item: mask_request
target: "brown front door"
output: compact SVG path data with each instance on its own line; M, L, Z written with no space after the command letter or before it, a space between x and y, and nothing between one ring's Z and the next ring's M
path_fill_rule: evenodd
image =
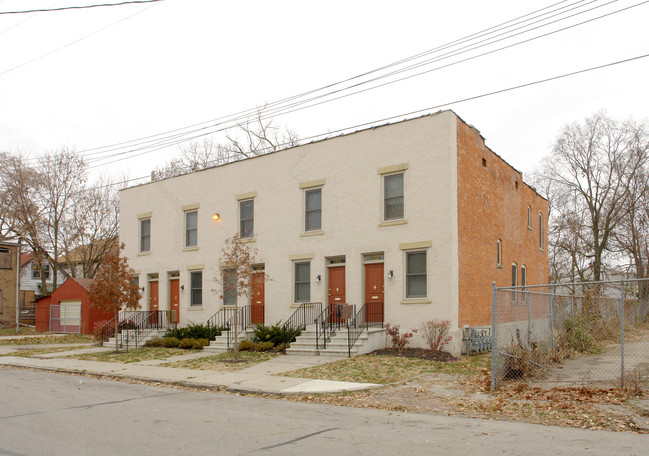
M170 323L179 323L179 279L172 279L169 281L170 289Z
M265 320L264 308L265 302L265 274L261 272L259 273L254 273L252 279L251 313L251 324L264 324Z
M330 310L335 304L346 304L345 283L345 266L328 267L328 302Z
M365 264L365 318L367 322L383 322L384 314L384 263Z

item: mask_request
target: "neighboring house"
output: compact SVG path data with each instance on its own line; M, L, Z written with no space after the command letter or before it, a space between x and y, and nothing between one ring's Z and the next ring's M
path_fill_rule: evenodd
M19 258L18 254L19 250L17 244L5 243L0 243L0 327L16 325L16 300L17 282L18 278L17 274Z
M20 301L26 305L33 305L36 299L53 291L53 279L52 270L48 262L44 264L40 265L36 260L33 253L22 253L21 256ZM66 277L61 269L59 269L59 285ZM46 287L44 290L42 277L45 277L45 283Z
M93 278L100 264L99 259L103 258L104 254L110 252L114 254L119 254L119 238L107 240L99 240L89 244L80 246L73 249L67 254L62 255L57 258L57 262L65 272L67 277L88 278Z
M225 240L236 233L258 251L256 269L266 271L271 281L253 280L254 304L265 306L262 319L267 325L286 320L302 302L353 303L359 310L364 303L383 303L382 314L373 317L408 330L434 318L450 319L454 338L449 350L459 353L463 327L489 325L491 317L491 283L503 286L548 283L547 228L548 202L522 180L522 175L485 146L482 134L450 110L372 128L120 191L120 238L143 291L142 309L173 310L181 325L206 321L224 305L231 305L236 297L222 291L222 250ZM250 298L238 298L240 304L249 304ZM414 344L423 345L423 339L415 337Z
M38 299L36 307L36 331L46 331L68 333L92 334L96 326L113 318L112 314L90 306L89 291L93 281L89 279L68 278L51 295Z

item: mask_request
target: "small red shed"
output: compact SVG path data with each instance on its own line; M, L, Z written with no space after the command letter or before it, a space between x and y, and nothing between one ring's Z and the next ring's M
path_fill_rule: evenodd
M97 322L113 319L113 315L98 308L91 307L89 300L89 290L93 282L92 279L69 278L50 295L39 299L36 304L36 331L92 334Z

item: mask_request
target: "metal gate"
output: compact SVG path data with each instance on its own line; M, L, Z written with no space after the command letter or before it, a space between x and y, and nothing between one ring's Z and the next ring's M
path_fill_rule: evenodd
M81 302L79 301L74 302L64 303L60 305L50 305L50 332L59 333L81 333Z

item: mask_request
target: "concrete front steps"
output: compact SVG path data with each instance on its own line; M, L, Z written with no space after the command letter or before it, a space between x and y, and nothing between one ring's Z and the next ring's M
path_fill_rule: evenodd
M167 330L153 330L146 336L142 339L138 341L137 346L135 343L135 339L134 330L123 330L122 335L123 333L123 343L119 345L119 348L126 348L126 343L127 339L126 335L128 335L128 348L138 348L143 346L146 341L155 337L163 337ZM108 341L103 342L102 346L108 348L115 347L115 337L111 337Z
M210 341L210 345L204 347L203 350L206 351L214 352L215 354L219 353L223 353L233 349L233 339L231 340L230 347L228 347L227 342L227 332L223 332L221 336L217 336L214 341ZM246 339L252 339L254 335L254 330L250 329L247 329L239 333L238 338L239 341Z
M316 334L315 329L308 328L302 332L286 351L286 355L318 355L340 357L356 356L369 353L378 349L385 348L386 342L385 328L369 328L363 332L350 350L348 348L348 335L347 328L343 327L334 334L327 342L326 349L322 347L322 338L319 342L319 348L316 348Z

